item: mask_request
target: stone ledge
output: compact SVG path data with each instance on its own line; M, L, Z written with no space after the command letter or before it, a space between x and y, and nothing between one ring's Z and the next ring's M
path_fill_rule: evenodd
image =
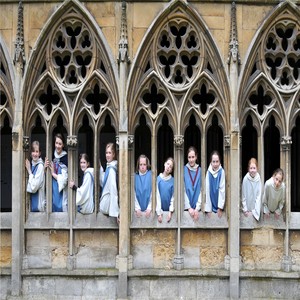
M0 215L0 226L1 230L10 229L12 228L12 213L10 212L1 212Z

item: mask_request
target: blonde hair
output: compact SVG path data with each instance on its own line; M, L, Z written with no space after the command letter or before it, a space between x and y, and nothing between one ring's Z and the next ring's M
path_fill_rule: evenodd
M113 159L116 159L116 151L114 143L109 143L107 144L105 149L108 150L106 149L111 148L111 150L113 153Z
M41 153L40 144L38 141L33 141L31 145L31 152L33 152L35 146L37 146L40 153Z

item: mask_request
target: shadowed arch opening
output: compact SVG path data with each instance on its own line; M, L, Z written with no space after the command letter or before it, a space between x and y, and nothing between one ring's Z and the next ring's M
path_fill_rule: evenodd
M246 126L243 128L242 133L242 179L248 171L248 161L253 157L257 159L258 157L257 131L253 125L253 121L251 116L249 115L246 120Z
M164 161L169 157L173 157L174 159L174 135L172 129L169 124L169 121L167 115L164 115L162 119L161 125L158 131L157 138L157 167L158 173L163 172L164 168Z
M272 177L273 171L278 168L280 167L280 134L278 129L276 126L276 124L274 116L271 116L269 120L268 126L265 131L264 136L264 154L265 170L264 168L265 176L265 181L271 177Z
M221 164L223 164L223 152L224 154L223 147L223 132L221 127L219 126L218 119L217 115L213 115L211 125L209 128L207 132L207 151L206 153L207 157L207 161L206 163L208 168L211 160L211 153L215 150L219 151L220 156Z
M135 162L136 163L139 156L139 155L143 154L147 156L151 162L151 133L149 128L146 123L146 119L144 114L142 114L139 120L139 124L136 129L134 138L135 144L134 148Z
M194 115L191 115L190 119L189 120L189 125L186 129L184 135L184 161L185 165L188 162L187 157L187 153L188 149L192 146L195 147L198 153L198 162L200 166L201 164L201 160L200 162L201 154L201 134L200 130L196 124L196 120Z
M1 212L12 212L12 129L10 125L8 116L5 116L3 126L1 129L1 204Z
M296 125L293 129L291 135L292 139L291 152L291 186L291 211L293 211L300 212L300 155L299 157L300 149L300 116L298 116L296 120Z

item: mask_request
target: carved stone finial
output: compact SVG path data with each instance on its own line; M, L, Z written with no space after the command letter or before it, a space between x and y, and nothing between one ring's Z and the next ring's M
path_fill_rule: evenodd
M240 64L241 63L239 54L237 34L236 14L236 6L235 2L232 3L231 12L231 23L230 34L229 51L227 63L230 64L231 62Z
M24 40L23 19L23 6L22 1L19 2L18 11L18 17L17 34L15 44L15 50L14 61L15 65L17 62L20 66L21 64L21 69L23 70L25 63L26 59L25 55Z
M175 135L174 138L174 143L176 147L181 147L183 145L184 141L184 136L182 135Z
M29 145L29 136L23 136L23 149L24 151L28 151L30 146Z
M289 151L290 149L290 145L292 144L292 140L291 136L283 136L281 137L281 141L280 143L283 151Z
M77 147L77 142L78 144L77 137L78 136L73 135L72 136L68 136L67 139L67 146L73 148Z
M122 3L121 25L121 29L119 45L119 56L118 61L121 62L127 62L129 61L128 54L128 42L127 25L126 6L126 1L123 0Z

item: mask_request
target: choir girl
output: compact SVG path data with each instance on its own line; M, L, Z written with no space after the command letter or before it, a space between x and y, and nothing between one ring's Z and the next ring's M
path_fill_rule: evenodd
M188 163L184 167L184 209L188 211L191 217L196 221L199 217L199 212L201 209L201 170L200 166L196 163L197 159L197 151L194 147L190 147L187 153Z
M74 180L69 181L69 187L75 191L76 191L76 203L78 212L82 213L83 214L89 214L93 213L94 209L94 168L90 168L90 161L88 155L84 153L80 155L80 167L83 173L83 176L82 185L79 187L76 186Z
M218 217L221 219L225 203L225 172L221 165L220 158L218 151L213 151L211 155L211 161L206 174L206 197L205 212L207 212L209 217L211 216L211 212L217 213Z
M174 159L170 157L165 161L164 166L164 170L162 174L161 172L157 178L157 199L156 212L158 216L158 222L162 223L163 215L163 211L168 211L167 222L171 221L172 214L174 210L174 179L172 175L171 174L173 170L174 166Z
M64 144L65 146L64 140L62 135L58 133L54 138L55 146L54 157L51 163L47 157L46 160L46 167L50 170L52 177L52 212L66 212L67 210L68 194L67 196L68 180L68 157L67 153L64 149Z
M150 169L151 168L149 158L143 154L139 156L137 161L137 165L135 177L135 212L137 217L140 217L142 214L142 212L145 212L146 217L149 217L151 213L151 209L152 187L152 173Z
M31 147L31 159L32 157L31 163L27 158L25 161L25 166L29 175L27 186L27 190L30 194L30 208L32 212L40 212L45 211L46 202L45 193L45 176L44 163L41 158L41 154L40 145L38 141L33 141Z

